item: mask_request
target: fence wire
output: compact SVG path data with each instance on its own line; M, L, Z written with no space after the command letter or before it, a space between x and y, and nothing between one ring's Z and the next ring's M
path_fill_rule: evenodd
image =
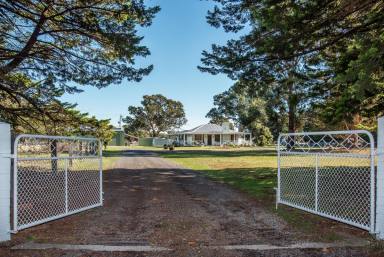
M365 131L339 131L341 132L301 133L282 134L279 138L278 151L278 202L323 216L350 224L374 232L375 173L374 160L374 143L372 135Z
M13 197L14 205L13 223L14 231L16 231L75 213L102 205L102 177L101 154L101 145L98 140L91 138L80 138L58 137L31 135L21 135L16 138L15 143L14 184L14 193Z

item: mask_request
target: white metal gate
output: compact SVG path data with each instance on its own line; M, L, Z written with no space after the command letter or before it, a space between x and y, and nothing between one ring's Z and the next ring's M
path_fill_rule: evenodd
M13 232L46 222L102 205L103 201L102 190L102 147L100 141L94 138L64 137L33 135L20 135L15 139L14 148L13 199Z
M370 132L360 130L356 131L345 131L298 133L281 134L278 139L278 180L277 203L284 204L368 230L373 234L375 227L375 160L374 139Z

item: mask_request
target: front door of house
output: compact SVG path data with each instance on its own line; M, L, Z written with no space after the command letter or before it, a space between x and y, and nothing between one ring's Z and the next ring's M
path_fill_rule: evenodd
M208 135L208 145L212 145L212 135Z

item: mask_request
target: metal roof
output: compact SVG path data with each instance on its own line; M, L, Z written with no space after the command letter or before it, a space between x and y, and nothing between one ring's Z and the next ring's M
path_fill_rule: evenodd
M227 129L222 126L215 124L208 123L208 124L201 125L192 129L172 133L175 134L244 134L244 132L238 132L234 130Z

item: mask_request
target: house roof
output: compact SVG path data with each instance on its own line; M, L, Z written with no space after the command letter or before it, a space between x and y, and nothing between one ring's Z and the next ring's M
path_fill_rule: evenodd
M185 130L173 133L174 134L245 134L242 132L238 132L234 130L231 130L219 125L215 124L208 123L208 124L201 125L192 129L188 130Z

